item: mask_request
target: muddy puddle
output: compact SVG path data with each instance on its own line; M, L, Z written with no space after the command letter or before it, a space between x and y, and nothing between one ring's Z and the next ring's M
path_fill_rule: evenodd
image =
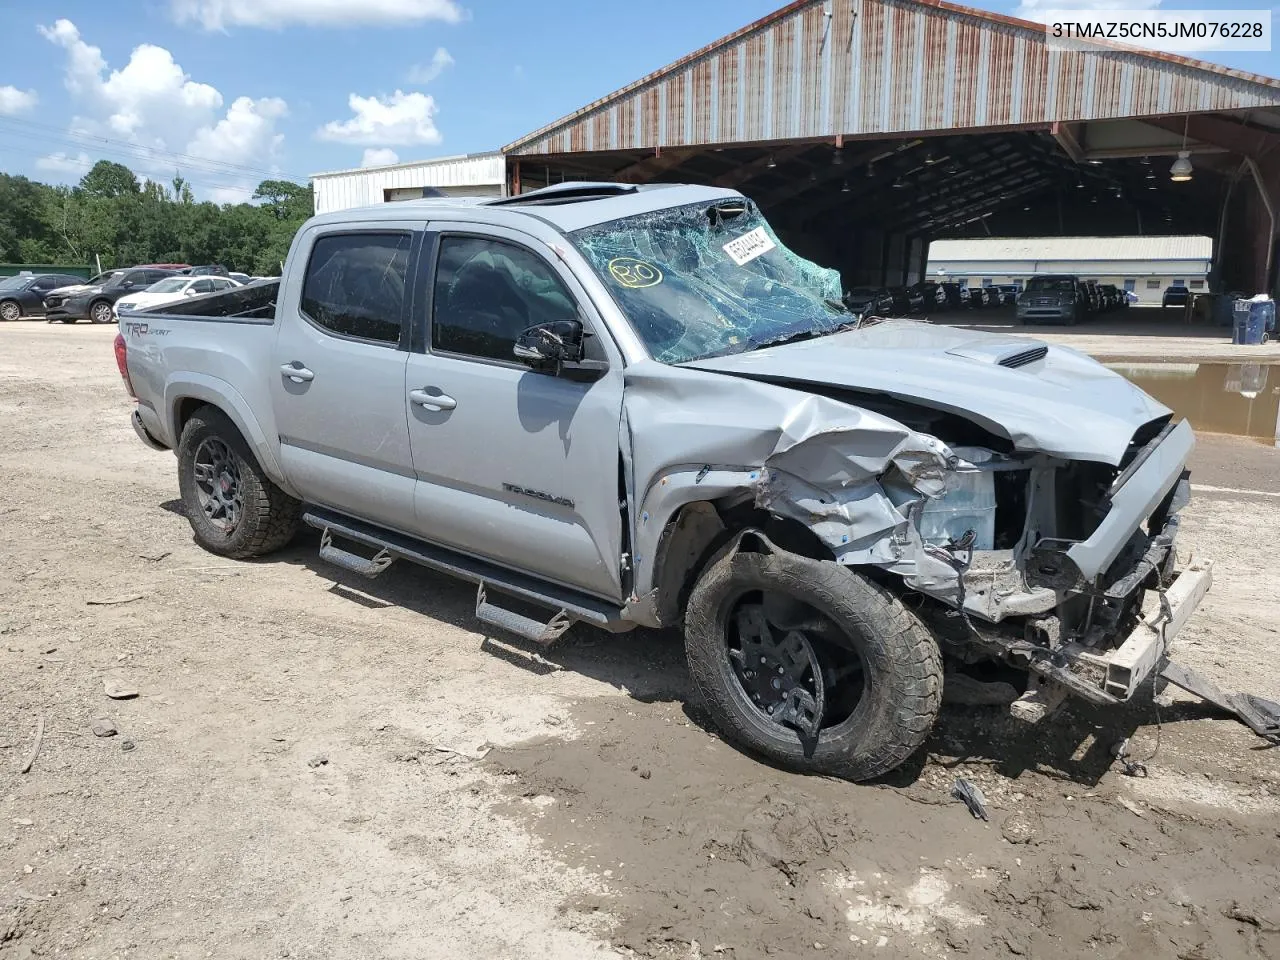
M1174 411L1178 416L1188 418L1196 431L1243 436L1280 447L1280 365L1260 363L1223 364L1219 363L1129 363L1108 365Z

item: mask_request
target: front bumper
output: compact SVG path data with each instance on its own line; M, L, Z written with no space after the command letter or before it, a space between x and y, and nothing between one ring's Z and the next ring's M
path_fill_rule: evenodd
M46 301L46 318L51 321L60 320L66 318L85 319L89 317L90 298L74 298L51 304Z

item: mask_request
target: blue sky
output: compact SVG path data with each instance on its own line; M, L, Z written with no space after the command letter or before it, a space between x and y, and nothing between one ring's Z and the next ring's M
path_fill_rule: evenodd
M47 181L75 182L89 163L103 157L124 162L140 173L164 180L180 169L202 197L225 201L241 199L258 180L274 174L292 178L394 157L403 160L494 149L776 9L782 0L650 0L638 5L611 5L582 0L534 4L495 0L113 0L5 0L0 7L0 35L7 39L0 67L0 170ZM1146 6L1235 9L1249 5L1235 0L985 0L977 5L1002 13L1019 13L1020 5L1101 7ZM1280 53L1206 54L1215 61L1270 76L1280 73Z

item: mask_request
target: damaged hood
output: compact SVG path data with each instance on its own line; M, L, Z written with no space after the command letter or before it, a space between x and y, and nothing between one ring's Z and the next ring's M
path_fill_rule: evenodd
M1079 352L1028 338L983 333L910 321L887 321L869 327L785 345L694 361L684 366L736 376L765 380L800 389L806 385L834 387L891 397L959 415L1012 442L1016 450L1119 464L1137 428L1172 412L1123 378Z

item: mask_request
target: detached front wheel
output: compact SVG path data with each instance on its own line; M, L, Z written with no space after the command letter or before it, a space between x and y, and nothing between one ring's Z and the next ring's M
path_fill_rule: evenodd
M834 562L815 560L779 550L771 553L729 553L710 563L690 595L685 622L685 644L691 675L716 725L732 740L792 770L829 774L857 781L879 777L900 765L924 742L938 714L942 690L941 654L935 640L895 596L871 581Z
M206 405L195 412L184 426L178 448L179 486L189 522L199 545L213 553L237 559L264 555L285 546L297 531L301 505L266 477L234 423L218 409Z

